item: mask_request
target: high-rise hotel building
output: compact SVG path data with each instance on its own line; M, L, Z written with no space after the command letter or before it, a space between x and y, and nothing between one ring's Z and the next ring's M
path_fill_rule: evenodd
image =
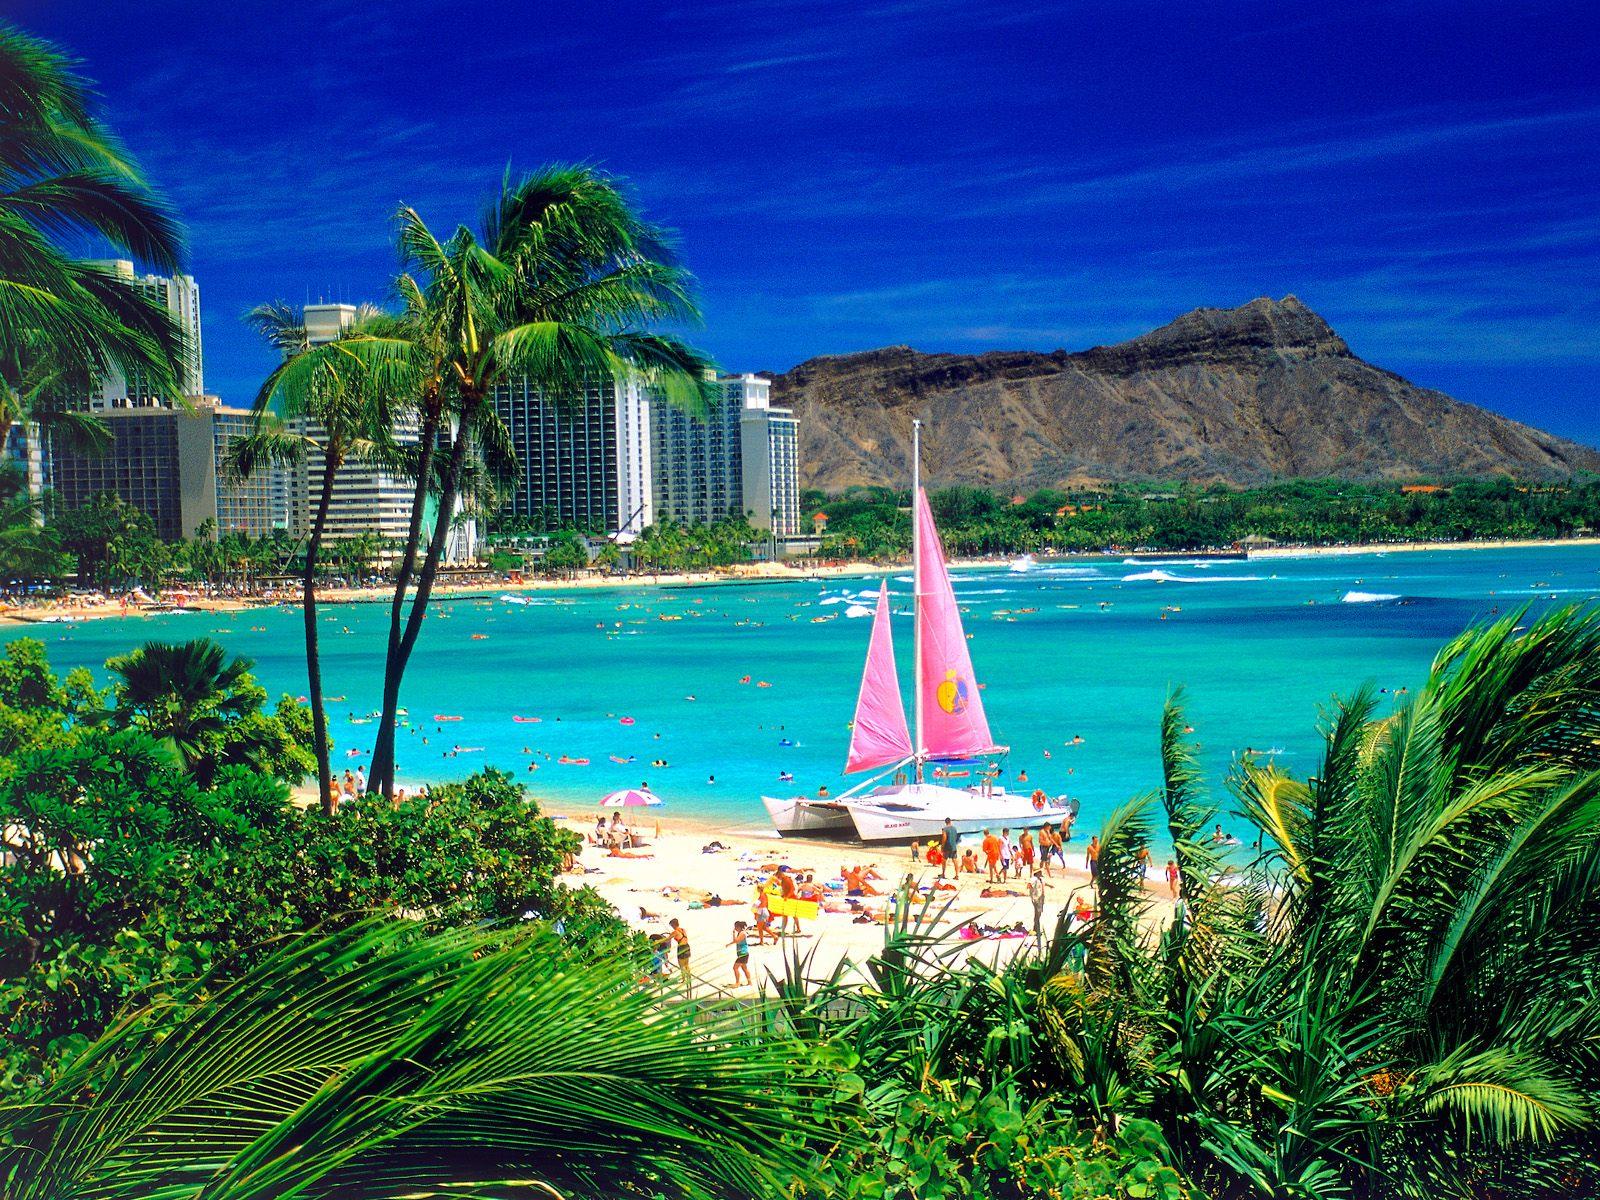
M281 472L273 467L244 482L229 481L222 464L229 442L251 429L251 413L224 406L218 397L204 394L199 287L190 276L137 275L130 261L116 260L95 264L157 300L171 315L184 337L178 376L187 406L157 392L152 382L140 372L106 371L79 405L95 413L105 425L111 441L103 453L88 453L59 438L52 438L38 455L41 481L53 491L57 504L70 510L108 491L150 516L160 537L170 539L194 536L209 520L219 533L238 532L257 538L285 525Z
M510 432L518 462L518 481L503 510L549 529L567 526L595 534L638 533L656 519L652 494L652 407L648 393L637 380L594 380L580 395L558 402L522 377L513 376L495 388L493 400L498 415Z
M179 382L183 396L201 396L204 392L199 286L193 277L184 275L170 277L136 274L133 262L126 260L109 260L90 264L132 285L166 309L182 334L183 344L179 366ZM157 394L151 381L136 371L131 376L113 367L105 373L88 400L92 410L162 406L169 398Z
M87 453L56 439L49 454L50 483L57 503L67 509L77 508L108 491L151 517L158 536L170 540L194 536L210 520L218 534L233 532L261 538L284 525L278 469L265 469L241 483L228 480L223 461L230 441L248 432L254 422L250 411L226 408L215 395L189 397L188 407L159 403L118 405L97 411L111 438L105 453Z
M702 416L692 416L657 400L653 417L654 505L657 517L688 525L743 514L754 528L769 530L779 538L799 534L798 422L791 410L770 405L770 380L753 374L715 376L716 403Z

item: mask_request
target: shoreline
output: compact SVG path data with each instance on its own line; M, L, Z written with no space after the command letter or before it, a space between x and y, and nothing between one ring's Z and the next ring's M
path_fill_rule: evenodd
M1253 548L1247 552L1248 559L1338 557L1436 551L1447 552L1489 550L1552 549L1570 547L1600 547L1600 536L1585 537L1538 539L1502 539L1469 541L1370 543L1323 546L1281 546Z
M819 581L867 576L906 568L907 563L854 561L797 565L774 562L746 564L707 571L619 576L588 575L573 579L533 579L472 582L442 581L434 587L434 598L447 599L541 592L585 592L599 590L679 589L690 590L767 583ZM1400 553L1600 547L1600 536L1545 539L1488 539L1469 541L1368 543L1322 546L1274 546L1234 550L1108 551L1039 556L1038 565L1075 561L1124 560L1158 555L1175 558L1242 553L1247 560L1362 556ZM282 595L198 597L184 603L126 604L116 600L21 607L0 607L0 629L126 617L139 618L173 612L234 613L269 607L299 608L299 591L286 588ZM380 586L329 588L318 592L318 604L337 605L388 601L393 588ZM995 568L1011 563L1016 555L952 559L953 569Z

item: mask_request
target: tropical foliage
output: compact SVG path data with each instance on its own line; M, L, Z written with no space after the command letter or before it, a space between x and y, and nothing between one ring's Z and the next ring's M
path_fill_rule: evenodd
M51 671L39 642L12 641L0 661L0 819L6 858L0 869L0 1075L11 1095L40 1087L128 1004L182 991L214 965L249 966L276 937L352 924L374 910L440 930L495 920L560 919L585 940L614 938L621 927L591 893L559 887L555 880L578 841L543 817L506 776L491 771L395 805L373 798L348 805L332 818L290 806L287 784L308 771L306 712L285 698L272 716L235 701L260 695L251 685L200 649L147 657L133 673L142 675L164 659L182 660L171 686L140 682L137 705L126 687L104 694L81 669L61 681ZM216 752L205 773L172 753L169 698L182 686L201 711L229 710L228 732L180 731L177 736ZM257 755L241 762L232 751L243 742ZM282 758L258 753L262 741L283 750Z
M1130 802L1106 823L1098 917L1086 934L1085 998L1063 1032L1078 1045L1097 1039L1078 1083L1086 1097L1127 1096L1156 1116L1183 1172L1209 1194L1324 1197L1579 1194L1595 1190L1596 975L1600 962L1600 773L1600 616L1566 609L1521 626L1521 615L1466 633L1440 652L1426 686L1386 716L1364 690L1329 711L1325 754L1317 776L1299 780L1246 756L1230 784L1242 817L1259 829L1261 854L1235 879L1198 837L1212 819L1173 705L1163 727L1164 793ZM1135 856L1162 809L1185 883L1180 914L1153 950L1136 933L1148 916Z
M296 938L240 976L218 976L119 1023L32 1103L0 1115L0 1181L15 1200L99 1197L299 1195L351 1199L459 1195L747 1197L782 1194L804 1176L806 1151L783 1140L814 1125L807 1113L817 1089L793 1078L794 1046L788 1038L746 1039L737 1013L691 1020L689 1010L664 1011L635 982L628 962L561 938L543 924L512 932L443 932L421 937L405 925L382 921L317 938Z
M222 645L204 638L182 643L149 642L126 655L113 658L105 664L113 679L111 721L148 734L173 753L181 768L208 785L222 768L237 765L293 784L311 772L315 763L303 748L307 730L302 707L285 696L274 715L263 713L267 695L249 673L252 662L243 656L229 658Z
M164 307L100 265L73 258L63 245L98 244L162 270L180 266L181 238L171 214L142 177L136 164L94 113L90 89L72 62L49 44L0 23L0 438L17 422L55 429L65 436L94 440L95 423L63 404L65 395L85 393L97 377L113 369L145 379L155 393L178 398L181 338Z

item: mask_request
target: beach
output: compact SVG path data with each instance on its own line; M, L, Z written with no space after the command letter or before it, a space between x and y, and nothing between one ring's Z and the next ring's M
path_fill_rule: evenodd
M1324 546L1274 546L1248 549L1248 559L1341 557L1413 552L1440 552L1545 549L1600 546L1600 537L1577 537L1558 539L1504 539L1471 541L1370 543Z
M631 809L628 816L650 844L637 852L646 858L613 858L603 849L586 845L575 872L564 877L569 886L589 885L616 908L629 925L646 933L666 932L668 919L678 918L692 946L691 970L696 979L732 991L733 923L742 919L753 926L752 905L757 880L767 878L780 865L815 876L818 884L838 880L842 868L864 866L884 877L872 885L886 894L860 903L881 908L909 871L922 886L938 879L938 869L913 861L908 846L858 844L778 837L772 833L674 817L658 820L650 809ZM1027 875L1000 886L1012 895L983 897L985 874L954 878L958 891L937 893L928 910L956 950L989 962L1034 950L1034 938L989 938L964 942L955 936L956 928L969 921L996 928L1034 927ZM815 921L804 922L801 935L762 945L750 941L751 972L758 985L784 973L786 959L794 953L812 954L812 977L825 976L842 960L858 965L883 946L884 925L856 922L850 912L822 912ZM1083 858L1086 833L1066 846L1068 870L1054 865L1047 887L1044 927L1049 932L1060 909L1092 894ZM1151 923L1170 923L1173 908L1156 864L1150 874ZM592 828L594 816L567 806L554 809L566 825L580 832ZM836 890L834 905L847 908L843 891ZM709 853L703 849L718 841L727 849ZM976 848L977 838L962 842ZM743 987L735 994L755 994Z

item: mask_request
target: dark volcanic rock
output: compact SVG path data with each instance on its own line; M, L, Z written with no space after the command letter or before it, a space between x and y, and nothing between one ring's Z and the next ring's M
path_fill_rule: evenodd
M802 418L802 469L807 485L833 490L854 484L903 483L909 476L910 421L924 417L925 469L931 482L1019 488L1124 479L1158 478L1246 484L1282 477L1405 478L1502 473L1537 479L1600 470L1600 453L1423 388L1359 359L1323 319L1291 295L1280 302L1262 298L1232 310L1199 309L1130 342L1073 353L1005 351L976 355L924 354L904 346L808 360L774 379L773 401L792 405Z

